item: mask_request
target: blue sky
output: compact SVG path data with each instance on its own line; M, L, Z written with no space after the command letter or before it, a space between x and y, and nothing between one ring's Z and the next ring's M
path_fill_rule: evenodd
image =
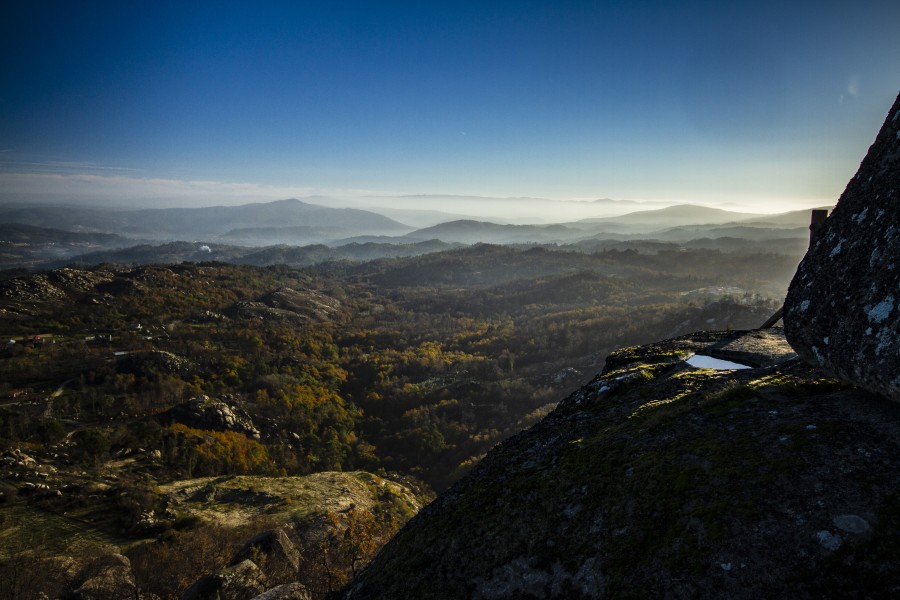
M313 194L353 197L429 194L545 197L563 199L605 198L722 204L760 210L787 209L834 201L857 167L900 87L900 2L490 2L344 2L179 3L23 2L6 9L0 31L0 200L75 199L164 205L219 204Z

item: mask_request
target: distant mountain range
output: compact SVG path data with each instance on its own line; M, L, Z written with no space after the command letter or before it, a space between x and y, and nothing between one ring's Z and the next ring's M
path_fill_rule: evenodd
M692 224L719 224L759 217L756 213L742 213L696 205L684 204L653 210L638 211L619 216L580 220L579 223L616 223L634 225L655 225L666 224L670 226Z
M472 244L481 242L498 243L561 242L583 236L582 231L561 225L502 225L489 222L470 220L458 220L414 231L405 235L405 239L416 240L439 239L445 242L454 242Z
M128 210L42 206L0 207L0 268L34 267L66 260L146 262L166 262L172 260L241 260L249 256L247 248L260 249L260 255L246 259L258 265L267 260L304 264L319 260L364 260L386 256L416 254L454 244L576 244L592 246L606 242L655 242L688 246L699 241L711 249L744 249L746 244L772 243L780 247L806 246L810 210L796 211L774 215L750 214L694 205L678 205L660 209L639 211L614 217L594 218L554 224L510 224L471 219L457 219L417 229L370 210L327 207L294 199L271 202L233 206ZM453 214L410 210L411 221L427 221ZM298 253L289 249L322 246ZM393 213L402 216L402 208Z
M370 205L388 205L404 211L420 211L425 207L441 206L443 211L449 209L454 213L442 221L470 219L506 224L548 224L555 221L569 221L588 217L607 216L621 213L627 210L633 211L663 207L669 203L653 201L616 200L605 198L590 200L564 200L536 197L499 197L481 196L427 194L385 197L372 196ZM413 225L432 226L440 221L424 222L407 214L384 212L389 216ZM482 215L477 218L470 215Z
M17 223L42 227L101 233L111 233L147 239L163 240L208 238L244 229L305 227L316 228L333 228L339 231L336 237L345 237L349 235L376 234L402 235L414 229L374 212L357 209L330 208L291 199L265 203L257 203L238 206L222 206L199 208L175 208L130 210L110 210L64 207L24 207L0 209L0 223Z
M736 212L695 205L679 205L666 208L629 213L621 216L591 219L552 225L513 225L471 220L457 220L410 232L402 237L413 240L438 239L444 241L470 244L481 242L506 244L515 243L571 243L591 239L631 240L638 239L652 239L669 242L682 242L696 239L729 237L756 241L770 239L806 238L810 211L797 211L775 215L762 215Z

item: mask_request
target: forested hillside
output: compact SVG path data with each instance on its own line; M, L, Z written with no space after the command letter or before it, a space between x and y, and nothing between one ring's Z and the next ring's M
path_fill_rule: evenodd
M6 443L53 442L67 434L76 441L92 432L103 442L79 449L85 464L108 452L135 445L164 451L158 476L240 473L308 473L321 470L358 468L400 470L442 489L498 440L541 419L558 399L593 373L611 349L701 328L719 329L759 325L778 303L770 298L793 268L794 259L780 255L736 255L694 251L642 254L633 251L585 253L539 247L527 249L480 246L417 257L362 263L330 263L317 268L253 267L211 263L129 268L107 265L89 269L65 269L3 281L2 302L7 346L0 364L8 403L0 415ZM258 436L230 430L213 446L202 444L197 428L170 418L172 407L205 395L246 412Z
M252 531L285 527L302 554L326 558L291 570L320 599L341 586L423 503L463 475L498 442L544 418L562 398L592 377L612 349L697 330L756 327L776 309L797 257L767 253L729 253L686 249L577 251L571 248L480 246L359 263L343 260L307 267L190 263L144 266L102 265L11 276L0 282L3 347L0 351L0 461L0 556L0 583L23 572L39 575L42 562L21 562L23 551L84 557L125 551L137 588L173 598L199 577L225 567ZM77 560L68 580L16 582L17 589L33 592L90 585L90 561ZM154 576L159 564L178 565L164 581Z

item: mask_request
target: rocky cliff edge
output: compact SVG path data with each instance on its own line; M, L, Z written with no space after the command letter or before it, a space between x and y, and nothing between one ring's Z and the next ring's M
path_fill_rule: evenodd
M610 598L896 597L900 590L900 428L900 405L825 376L797 358L778 329L764 331L700 333L611 354L601 375L562 402L543 422L497 446L472 473L416 516L344 592L344 598ZM687 361L697 354L741 363L750 368L718 370L694 367Z

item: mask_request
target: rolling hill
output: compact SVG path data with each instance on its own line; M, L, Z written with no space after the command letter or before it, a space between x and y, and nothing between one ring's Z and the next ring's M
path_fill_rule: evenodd
M577 222L583 224L610 223L630 225L641 225L661 228L682 225L721 224L760 217L760 215L751 213L741 213L697 205L683 204L660 209L633 212L621 216L586 219Z
M342 235L383 234L398 235L409 232L412 228L376 213L357 209L338 209L321 206L293 199L233 206L219 206L199 208L175 208L111 211L98 209L51 206L29 207L16 207L0 209L0 223L18 223L42 227L81 231L111 233L135 237L164 240L185 239L222 235L237 229L298 227L333 228L343 230Z
M562 225L502 225L490 222L470 220L457 220L414 231L405 235L405 238L418 240L439 239L447 243L455 242L471 244L482 242L499 243L552 242L567 241L583 236L581 231Z

